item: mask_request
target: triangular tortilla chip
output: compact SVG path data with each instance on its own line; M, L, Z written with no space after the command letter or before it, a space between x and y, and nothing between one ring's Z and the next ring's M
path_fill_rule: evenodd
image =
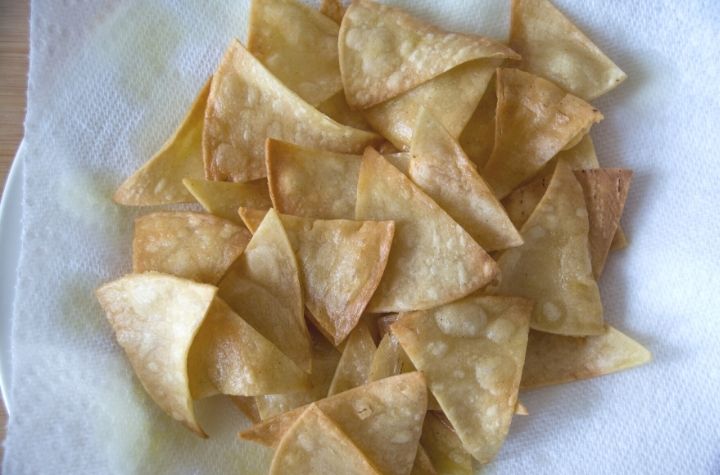
M582 189L568 165L561 161L557 164L555 172L542 199L520 230L525 242L523 247L506 250L499 259L502 278L497 290L501 294L517 295L533 299L536 303L531 322L532 328L546 332L578 336L598 334L603 333L603 312L598 286L593 276L588 241L589 230L588 215Z
M602 114L584 101L567 93L547 80L516 69L497 69L497 94L498 100L496 112L495 142L492 153L482 172L483 176L499 198L503 198L542 169L545 164L572 141L581 138L593 124L602 120Z
M359 153L368 145L379 142L381 138L375 134L341 125L319 112L285 86L275 77L237 41L232 42L213 78L205 116L205 125L203 135L203 154L206 174L209 179L229 181L249 181L266 176L264 150L266 137L270 137L294 142L300 145L347 153Z
M167 275L150 272L142 274L131 274L104 285L97 290L96 294L113 328L118 342L125 352L138 378L151 397L168 415L181 422L200 436L207 437L196 421L189 385L187 361L191 345L217 292L217 288Z
M208 311L207 316L194 340L188 356L188 369L191 393L194 399L199 399L217 394L249 396L297 391L309 388L309 376L301 370L274 345L253 328L239 316L222 300L216 298Z
M368 148L363 158L359 177L355 219L395 220L395 235L387 266L381 281L368 307L368 311L373 313L425 309L458 299L489 283L497 273L497 265L477 243L430 198L406 177L373 149Z
M270 209L241 256L232 265L219 283L219 296L261 334L276 346L302 369L309 373L311 369L311 360L310 339L304 318L302 290L297 262L286 233L276 211Z
M175 132L155 155L132 175L123 182L113 195L113 200L117 203L129 206L146 206L192 202L192 196L182 184L182 180L187 177L200 179L204 177L202 146L202 137L204 122L204 115L210 89L210 79L208 79Z
M608 325L602 335L583 337L570 337L535 331L530 332L525 366L521 384L522 388L527 389L591 378L631 368L649 362L652 357L649 351L637 342Z
M342 89L338 56L338 24L311 7L295 0L253 0L248 25L248 51L264 64L270 72L286 86L312 105L319 104Z
M285 435L276 450L269 471L270 475L304 474L313 475L335 475L339 474L356 475L382 475L371 464L365 456L332 420L327 417L316 405L311 404L300 416Z
M237 211L242 221L252 234L256 232L265 216L268 210L263 210L259 209L249 208L240 207Z
M402 315L391 329L414 364L428 378L428 386L463 443L466 450L482 463L490 461L498 451L507 434L515 407L525 354L532 302L524 299L511 297L471 296L464 299L429 310Z
M261 419L256 402L256 398L247 396L233 396L230 398L237 408L239 408L249 421L255 424L259 423Z
M587 207L590 229L589 233L590 253L594 276L598 278L602 273L613 239L617 231L624 207L633 173L626 169L591 169L575 171L576 178L582 187Z
M421 438L421 443L431 462L439 474L466 475L470 475L473 473L472 466L472 457L464 448L461 441L455 432L434 413L428 412L425 418Z
M190 212L156 212L136 219L133 243L133 272L155 271L205 283L215 284L219 281L230 266L243 251L250 240L250 233L244 228L224 219L212 215Z
M426 409L427 388L423 374L416 372L383 379L316 402L317 406L355 443L381 473L389 473L406 475L410 473L416 453L417 446ZM283 436L302 413L304 409L299 408L270 419L248 429L240 434L241 438L271 447L275 447Z
M547 0L513 0L511 20L510 46L523 56L520 68L551 80L567 91L581 98L589 101L609 91L626 79L626 74L621 70L574 24Z
M412 140L417 119L422 107L428 109L447 130L453 138L457 139L472 115L500 61L496 60L475 60L456 67L434 78L399 96L364 111L365 116L372 127L401 150L407 150Z
M272 205L269 194L267 180L263 179L245 183L221 182L187 178L182 181L187 189L206 211L212 214L239 224L243 224L237 214L237 209L241 206L262 209L269 209Z
M515 411L514 415L528 416L529 412L526 406L519 400L518 400L516 404Z
M468 157L476 166L480 170L485 166L492 152L495 138L495 114L497 101L495 80L491 80L488 85L477 107L468 121L459 138L459 142Z
M493 251L521 245L523 241L498 200L467 157L458 143L427 109L423 109L418 116L411 148L412 157L409 169L409 177L436 202L458 223L487 251Z
M318 110L332 119L341 124L349 126L358 129L371 131L372 128L363 115L361 111L352 110L347 103L345 96L344 91L340 91L317 106Z
M365 109L397 96L459 65L475 59L492 58L497 59L508 58L519 59L518 55L506 46L483 37L446 32L425 23L401 10L367 0L356 0L348 8L343 18L339 35L340 66L344 88L349 105L353 108Z
M345 13L345 8L340 0L323 0L320 8L320 12L337 23L340 24Z
M328 392L328 397L339 393L362 385L368 382L368 378L376 347L367 325L359 324L354 329L347 338L342 354Z
M629 242L626 235L621 227L618 227L618 229L614 236L612 241L610 251L620 250L626 248L629 244Z
M438 473L435 469L428 455L424 449L420 444L417 449L416 457L410 475L438 475Z

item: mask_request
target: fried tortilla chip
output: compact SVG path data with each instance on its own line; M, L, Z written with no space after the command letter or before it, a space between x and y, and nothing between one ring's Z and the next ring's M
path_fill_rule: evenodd
M573 23L547 0L513 0L512 4L510 46L522 55L522 62L519 67L534 74L547 78L569 92L585 100L592 100L614 88L627 78L626 74L621 70Z
M427 109L422 109L418 116L412 143L409 177L467 231L469 235L487 251L493 251L521 245L523 241L498 200L467 157L458 143Z
M240 183L213 181L185 178L182 182L187 189L206 211L212 214L239 224L243 224L237 214L237 209L241 206L260 209L269 209L272 205L269 194L267 180L262 179L246 183Z
M618 227L618 229L614 236L612 241L610 251L620 250L626 248L629 244L629 242L626 235L621 227Z
M317 406L337 425L368 458L373 465L382 473L406 475L411 471L426 410L427 387L422 373L414 372L384 379L358 387L316 402ZM248 429L240 434L241 438L271 447L276 447L282 437L302 413L305 409L300 408L274 417Z
M473 473L472 466L472 456L465 450L461 441L455 432L434 413L428 412L425 418L421 438L421 443L431 462L439 474L446 475L470 475Z
M347 103L344 92L340 91L317 106L317 110L339 123L345 125L358 129L371 131L373 129L361 112L350 109L350 107Z
M429 110L448 131L453 138L457 139L475 110L500 60L475 60L456 67L436 77L397 97L367 109L364 113L367 120L377 131L401 150L407 150L415 133L415 125L422 106Z
M446 32L425 23L398 9L367 0L355 0L346 11L340 29L339 43L341 75L348 103L353 108L365 109L397 96L455 67L472 60L481 59L501 59L506 58L519 59L518 55L506 46L483 37Z
M254 328L277 347L303 370L311 372L311 344L303 313L303 299L299 271L296 259L284 228L276 212L270 209L241 256L234 262L220 282L218 294L234 311L240 315Z
M484 296L476 295L432 309L401 315L391 329L414 364L427 377L428 386L463 443L466 450L482 463L490 461L498 451L507 434L515 408L527 342L529 319L532 309L532 302L521 298Z
M428 455L422 446L418 445L416 456L410 475L438 475L438 473L435 469Z
M192 202L194 197L182 186L182 180L187 177L200 179L204 177L204 171L202 155L202 138L205 110L210 89L210 79L208 79L177 129L156 154L132 175L123 182L113 195L113 199L116 203L129 206L146 206Z
M205 125L203 135L203 153L206 175L209 179L228 181L248 181L261 178L266 175L264 155L265 141L267 137L290 141L300 145L347 153L359 153L368 145L382 141L376 134L341 125L319 112L285 86L275 77L237 41L232 42L213 78L205 116Z
M328 392L328 397L362 385L368 382L368 378L376 347L367 325L359 324L352 331L346 341L343 351Z
M311 404L298 418L283 437L275 452L269 471L270 475L286 475L297 474L320 475L335 475L339 474L356 475L381 475L371 464L365 456L340 428L315 405Z
M208 311L207 315L194 340L188 356L188 369L191 393L194 400L218 394L245 396L290 392L307 389L309 385L308 375L298 368L287 356L240 317L222 300L216 298Z
M491 154L494 145L495 135L495 113L497 101L496 93L495 80L491 80L488 85L477 107L468 121L459 138L459 142L468 157L476 166L480 170L485 166Z
M97 290L96 294L115 333L118 342L125 352L138 378L152 399L169 415L182 423L201 437L207 437L196 420L190 391L187 362L191 345L217 292L217 288L210 285L197 283L172 276L151 272L141 274L131 274L104 285Z
M497 273L497 265L477 243L430 198L406 177L373 149L368 148L363 158L359 176L355 219L395 220L395 235L387 266L380 283L368 307L368 311L375 313L425 309L458 299L489 283Z
M603 312L598 286L593 276L588 240L589 230L588 215L582 188L567 164L561 161L557 165L547 190L542 199L520 230L525 242L523 247L506 250L499 259L502 278L497 290L501 294L517 295L533 299L536 303L531 321L533 329L559 334L581 336L603 333Z
M269 71L286 86L311 105L318 105L342 89L338 56L338 24L318 11L296 0L253 0L248 25L248 51L266 66Z
M526 389L558 384L596 377L641 365L650 361L652 357L649 351L637 342L611 326L606 326L604 332L600 335L584 337L569 337L534 331L530 332L525 366L520 387Z
M340 24L345 13L345 8L340 0L322 0L322 3L320 7L320 12L337 23Z
M601 275L614 237L618 229L619 223L624 207L633 173L626 169L591 169L575 171L575 176L582 187L587 207L590 228L589 235L590 251L593 273L596 279Z
M529 412L526 406L519 400L516 402L515 415L529 416ZM527 360L527 355L526 358Z
M249 421L255 424L259 423L261 420L257 405L255 401L256 399L255 397L243 396L232 396L231 399L235 406L239 408Z
M224 219L211 215L189 212L156 212L136 219L133 243L133 272L155 271L205 283L216 284L231 265L243 251L250 240L250 233L244 228Z
M481 173L500 200L541 170L545 164L574 140L579 140L589 129L591 125L602 120L602 114L585 101L567 93L547 80L516 69L497 69L497 94L498 100L496 112L495 144L491 155Z

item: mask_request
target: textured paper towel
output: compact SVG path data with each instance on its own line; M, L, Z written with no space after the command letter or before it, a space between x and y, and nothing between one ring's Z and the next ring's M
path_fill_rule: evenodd
M6 474L69 473L261 473L269 459L268 451L238 441L234 434L245 422L229 404L217 399L199 404L199 417L212 438L203 442L159 412L136 382L93 296L94 287L129 270L132 219L137 212L113 206L109 198L117 184L156 150L174 127L233 36L245 37L247 0L181 1L32 1L29 100L24 151L24 233L13 329L12 407L3 469ZM489 473L720 473L720 280L718 276L720 217L719 164L720 78L720 4L713 1L557 1L630 76L619 89L596 101L607 119L592 131L603 166L628 166L636 171L623 223L632 243L629 249L611 256L601 283L608 320L647 345L656 357L650 366L596 380L534 391L522 396L532 416L515 419L508 441ZM413 11L446 27L503 37L509 19L505 0L404 1Z

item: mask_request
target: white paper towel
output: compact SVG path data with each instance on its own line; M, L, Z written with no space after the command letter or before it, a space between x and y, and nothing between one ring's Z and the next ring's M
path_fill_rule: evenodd
M233 35L244 39L248 0L179 1L33 0L31 7L31 60L25 142L24 231L13 327L12 407L3 470L6 474L71 473L263 473L269 451L238 441L234 434L245 422L229 404L216 399L199 404L199 417L212 438L202 441L158 411L136 382L93 295L94 287L129 270L132 219L138 212L113 206L109 197L116 186L159 147L174 128ZM656 357L650 366L594 380L535 391L521 396L532 415L514 420L509 439L489 473L720 473L720 320L719 235L720 117L720 4L713 1L582 1L556 1L630 77L619 89L596 101L607 119L592 130L600 160L604 166L626 166L636 170L623 223L631 242L630 249L612 254L601 283L608 321L645 343ZM506 31L510 7L505 0L394 0L446 27L502 37Z

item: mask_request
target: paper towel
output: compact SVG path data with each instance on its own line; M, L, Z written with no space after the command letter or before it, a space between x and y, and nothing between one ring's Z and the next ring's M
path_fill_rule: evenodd
M71 473L263 473L271 454L234 436L246 422L229 403L216 399L199 403L198 416L212 438L202 441L158 411L136 381L92 293L95 287L129 270L132 220L138 211L116 207L109 198L116 186L155 151L174 128L233 36L245 37L248 0L179 1L33 0L31 6L31 58L25 144L20 158L25 161L23 243L13 319L12 404L3 470L6 474ZM509 439L488 473L720 473L720 345L719 212L720 134L715 124L720 118L720 4L712 1L582 1L556 1L630 77L621 87L596 101L607 119L592 130L601 164L634 168L635 174L623 221L632 246L611 256L601 283L608 321L637 338L653 351L656 360L648 366L603 378L533 391L521 396L531 415L514 420ZM393 0L443 27L503 37L507 31L509 2L502 0Z

